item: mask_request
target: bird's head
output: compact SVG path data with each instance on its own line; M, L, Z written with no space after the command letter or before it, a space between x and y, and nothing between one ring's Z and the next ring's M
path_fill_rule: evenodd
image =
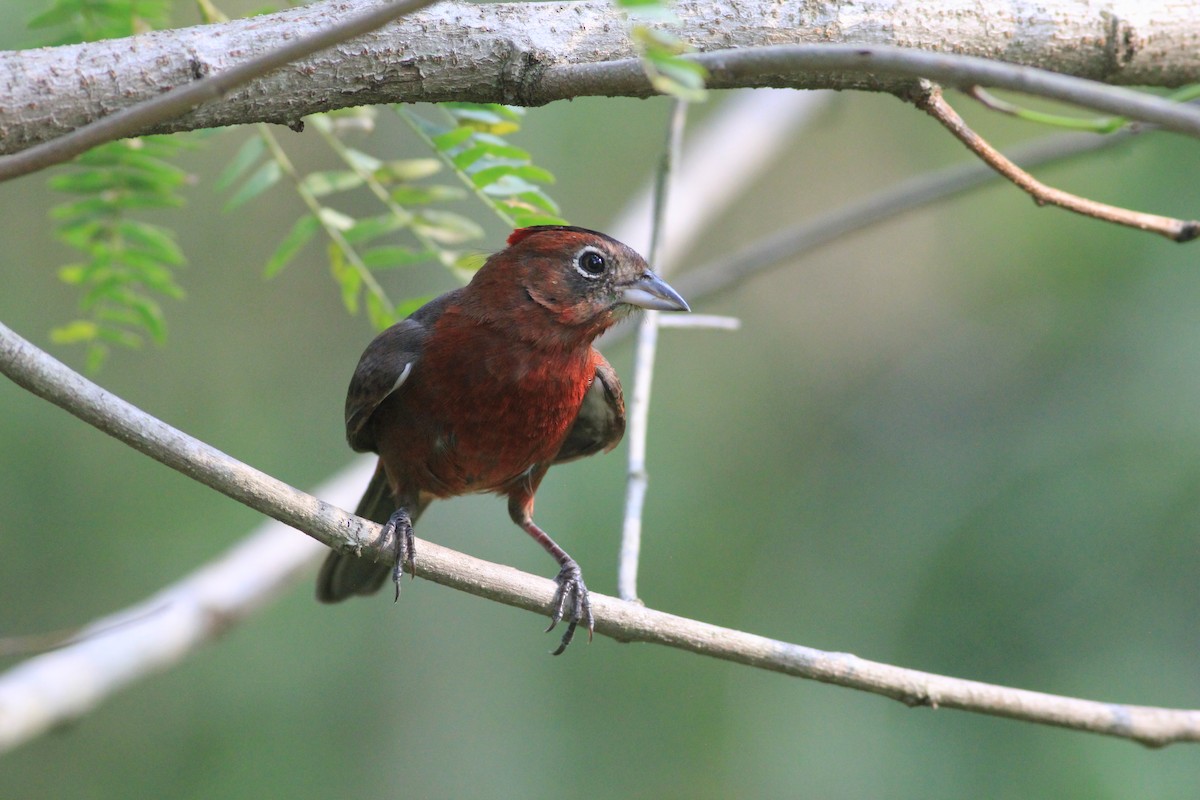
M509 296L511 302L531 303L547 312L559 324L594 338L635 307L650 309L688 311L689 307L680 295L652 271L641 256L627 246L601 233L570 226L535 226L515 230L508 239L508 247L489 258L472 282L495 296Z

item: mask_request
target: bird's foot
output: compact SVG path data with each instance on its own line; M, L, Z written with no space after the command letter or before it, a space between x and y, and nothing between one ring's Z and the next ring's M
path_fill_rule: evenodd
M409 513L405 508L400 508L393 512L382 528L382 535L386 541L387 536L395 536L395 559L392 574L392 579L395 586L395 598L397 602L400 594L400 582L403 575L403 568L406 561L409 566L410 575L415 578L415 557L414 534Z
M586 624L590 642L594 632L594 623L588 590L583 580L580 568L574 560L568 559L563 564L555 580L558 586L552 601L551 623L546 631L554 629L558 622L566 618L568 626L561 639L559 646L551 654L558 655L564 652L572 640L577 626L581 623Z

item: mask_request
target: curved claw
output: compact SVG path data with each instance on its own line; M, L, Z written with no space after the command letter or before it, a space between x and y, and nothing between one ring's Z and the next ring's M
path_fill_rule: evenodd
M546 631L554 630L559 621L565 618L569 624L561 639L558 647L551 654L558 655L564 652L573 639L577 627L581 622L586 624L590 642L594 632L594 621L591 609L589 593L583 580L581 570L574 561L568 559L563 565L555 579L558 587L552 600L551 622Z
M382 528L381 534L385 539L389 536L395 536L395 560L392 575L392 579L395 586L395 600L398 601L400 593L400 581L403 575L403 567L406 561L409 565L410 575L415 578L415 556L414 533L409 512L404 508L398 508L389 518Z

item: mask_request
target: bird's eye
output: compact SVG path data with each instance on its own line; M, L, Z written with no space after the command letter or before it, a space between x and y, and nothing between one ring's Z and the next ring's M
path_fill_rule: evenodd
M607 264L605 256L594 248L589 247L584 249L575 257L575 269L586 278L593 279L600 277L605 271Z

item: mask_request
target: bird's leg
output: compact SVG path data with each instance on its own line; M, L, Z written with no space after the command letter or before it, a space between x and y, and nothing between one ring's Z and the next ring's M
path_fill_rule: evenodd
M405 562L409 563L410 575L415 578L415 556L414 533L409 512L406 507L400 507L393 512L382 528L382 536L386 539L390 535L395 536L395 558L392 577L395 588L395 598L397 602L400 594L400 583Z
M594 632L594 623L589 596L579 565L549 535L534 523L531 517L532 497L525 499L511 498L510 503L510 514L516 523L554 557L560 566L560 571L556 577L557 589L552 600L551 622L546 631L551 631L564 617L568 622L568 626L562 637L559 645L551 654L560 655L571 642L578 624L582 622L587 626L590 641Z

